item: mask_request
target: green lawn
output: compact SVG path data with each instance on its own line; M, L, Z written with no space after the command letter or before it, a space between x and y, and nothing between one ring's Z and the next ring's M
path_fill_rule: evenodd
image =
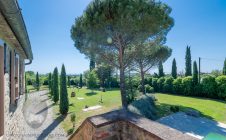
M27 85L28 94L29 93L37 91L35 87L32 85ZM40 87L40 91L44 90L48 90L48 86L43 85Z
M189 108L191 108L200 111L202 114L204 116L223 123L226 123L226 102L215 100L214 100L203 98L188 97L175 95L163 94L157 93L159 94L155 94L156 98L158 99L158 103L157 104L159 117L166 116L170 114L170 113L169 109L171 105L179 105L182 110Z
M119 91L120 90L114 90L103 92L95 90L93 92L95 93L91 93L91 90L84 88L78 90L77 88L68 88L69 105L70 104L74 104L69 106L69 113L62 123L61 124L66 131L72 128L72 124L70 120L70 117L71 113L75 112L76 116L76 127L75 125L76 129L87 117L108 112L114 109L119 109L121 106L121 97ZM91 111L85 112L81 109L84 109L86 105L91 106L100 105L103 107L100 109L95 110ZM60 115L59 112L59 105L54 105L55 117L57 117ZM72 91L75 91L76 93L76 97L72 97L70 96ZM83 100L78 100L77 97L82 97L85 99ZM103 103L100 102L101 96L102 93L102 97Z

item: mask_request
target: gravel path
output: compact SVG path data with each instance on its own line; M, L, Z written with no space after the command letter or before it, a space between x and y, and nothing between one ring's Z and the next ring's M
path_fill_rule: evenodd
M58 140L66 140L66 134L62 128L60 128L60 123L63 119L61 116L56 119L53 118L53 112L52 108L53 106L53 102L49 100L48 95L48 91L39 91L41 92L37 92L29 94L28 100L24 105L23 112L25 121L25 130L26 134L24 135L24 139L35 140L51 139Z

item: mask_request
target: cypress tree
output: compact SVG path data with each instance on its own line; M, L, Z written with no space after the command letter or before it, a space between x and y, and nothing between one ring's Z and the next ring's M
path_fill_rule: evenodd
M177 77L177 70L176 61L174 57L172 65L172 76L175 80Z
M66 78L66 74L65 67L66 66L62 65L61 73L60 86L60 112L62 115L66 115L68 111L69 102L68 99L67 87Z
M39 73L37 71L36 76L36 90L39 91L40 90L40 86Z
M159 77L163 77L165 74L164 73L163 66L162 62L159 62L159 67L158 65L159 73Z
M198 70L196 61L194 61L193 66L193 81L194 85L197 85L198 83Z
M185 62L186 60L185 65L185 76L192 76L192 72L191 61L191 52L190 47L187 46L186 51Z
M51 93L52 90L52 75L53 74L49 73L48 80L48 86Z
M226 75L226 58L225 58L223 70L223 75Z
M94 68L95 70L95 62L93 58L91 58L90 61L90 70L91 72Z
M68 81L67 84L69 88L71 85L70 80L70 76L68 76Z
M56 104L58 102L59 98L59 92L58 77L58 70L59 69L55 68L53 74L53 92L52 90L53 94L52 92L53 96L53 100Z
M82 89L83 86L83 83L82 74L80 74L80 80L79 85Z

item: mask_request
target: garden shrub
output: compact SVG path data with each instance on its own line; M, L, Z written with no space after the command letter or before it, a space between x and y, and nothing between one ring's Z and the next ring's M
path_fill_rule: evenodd
M158 92L158 83L157 85L158 78L153 78L152 81L152 85L154 89L155 92Z
M153 87L152 82L152 77L149 77L148 80L148 84Z
M173 89L173 84L174 78L172 77L167 77L164 82L163 89L164 92L172 93Z
M197 83L199 84L195 85L194 85L193 89L194 87L194 91L193 92L195 93L192 93L196 96L205 96L203 95L203 91L202 88L203 90L202 84Z
M173 83L173 93L178 94L182 94L183 93L183 89L182 78L178 78L174 80Z
M187 76L189 77L185 77L182 79L183 89L183 94L186 95L193 95L193 81L191 76Z
M152 120L156 119L156 107L155 103L154 99L155 100L154 96L150 95L151 94L146 94L141 96L135 101L128 106L128 109L132 112L139 114L149 119L153 119Z
M180 110L179 106L173 105L174 106L170 106L170 111L175 113L180 111Z
M203 88L202 91L204 97L218 98L217 97L217 84L214 77L210 76L206 76L202 78L202 82L201 83Z
M129 90L128 89L126 93L127 93L126 99L127 97L127 103L129 104L133 102L133 100L134 102L136 98L139 94L137 90L133 91Z
M158 87L158 90L159 92L163 92L163 88L165 79L166 78L162 77L158 79L157 83Z
M145 87L146 93L153 93L154 92L154 88L152 87L148 84L146 84Z
M226 101L226 76L224 75L225 76L220 76L216 78L217 87L218 93L218 97L222 99L225 99Z

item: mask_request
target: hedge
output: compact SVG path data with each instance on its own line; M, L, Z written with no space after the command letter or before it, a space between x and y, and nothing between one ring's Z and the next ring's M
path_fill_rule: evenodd
M174 78L172 77L167 77L164 82L163 89L164 92L171 93L173 92L173 84Z
M224 75L225 76L220 76L216 78L217 88L218 86L217 92L218 90L218 97L222 99L225 99L226 101L226 76Z
M203 95L201 96L213 98L217 98L217 84L214 77L210 76L204 76L206 77L202 78L202 82L201 83L202 87L202 91Z

